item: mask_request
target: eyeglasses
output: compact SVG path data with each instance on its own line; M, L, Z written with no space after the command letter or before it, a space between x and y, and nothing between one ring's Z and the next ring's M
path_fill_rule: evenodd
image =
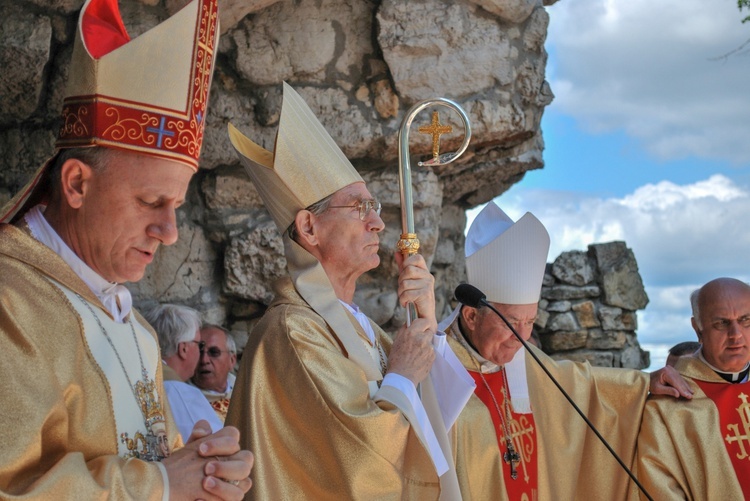
M359 211L359 216L362 221L366 219L371 210L375 211L376 215L380 216L382 206L380 202L375 200L363 200L358 203L353 205L345 206L328 206L329 209L336 208L357 208Z
M218 358L224 353L231 353L231 350L222 350L217 347L211 347L205 350L205 344L200 350L201 355L207 354L211 358Z
M205 346L205 342L203 341L201 341L191 340L190 343L194 343L198 344L199 350L202 352L204 350Z

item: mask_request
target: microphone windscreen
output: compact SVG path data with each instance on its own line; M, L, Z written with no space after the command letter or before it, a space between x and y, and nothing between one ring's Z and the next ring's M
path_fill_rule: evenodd
M478 309L485 300L486 296L477 288L472 285L463 283L456 288L454 295L458 301L468 306Z

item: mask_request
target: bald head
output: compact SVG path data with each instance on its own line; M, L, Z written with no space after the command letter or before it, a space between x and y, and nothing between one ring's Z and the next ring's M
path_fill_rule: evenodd
M693 310L692 324L703 347L703 355L710 364L723 371L734 372L741 371L750 360L750 286L742 281L731 278L718 278L707 283L691 295L691 302Z

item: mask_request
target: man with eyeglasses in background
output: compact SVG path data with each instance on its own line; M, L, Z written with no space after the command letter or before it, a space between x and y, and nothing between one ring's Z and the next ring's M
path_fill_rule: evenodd
M185 441L189 437L194 426L199 420L206 420L214 433L223 428L223 420L219 420L212 407L206 400L200 390L186 382L195 372L205 344L200 337L201 316L197 310L182 305L166 304L157 304L144 310L144 317L157 333L162 358L164 387L172 413L180 433Z
M227 330L217 325L207 324L200 329L200 336L202 344L199 362L192 379L193 384L198 387L211 405L219 419L224 423L235 382L235 375L231 372L237 362L236 345L234 340Z

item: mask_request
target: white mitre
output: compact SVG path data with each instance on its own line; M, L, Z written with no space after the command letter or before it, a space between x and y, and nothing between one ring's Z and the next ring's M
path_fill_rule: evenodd
M539 302L550 242L550 238L544 226L534 215L528 212L515 223L491 200L473 221L466 238L465 249L468 282L483 292L489 302L516 305L532 304ZM505 367L512 404L515 411L521 413L531 413L530 402L526 377L525 355L523 347Z
M550 242L550 238L544 226L532 213L527 213L515 223L493 202L488 203L474 220L467 234L465 245L465 251L468 282L482 291L490 302L518 305L535 303L539 302Z

